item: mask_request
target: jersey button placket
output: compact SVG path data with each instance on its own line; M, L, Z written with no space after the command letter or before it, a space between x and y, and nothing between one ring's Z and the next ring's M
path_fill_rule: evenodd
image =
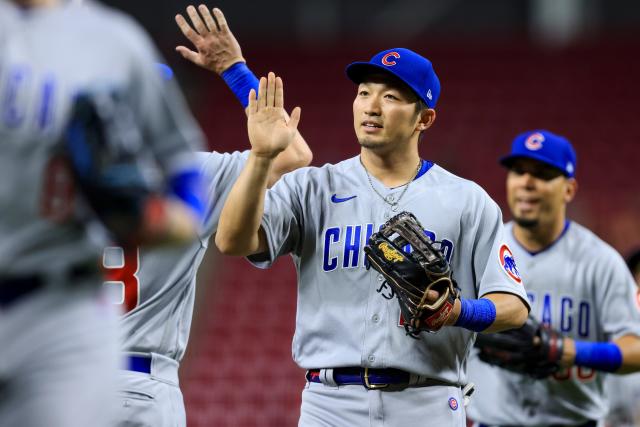
M366 316L362 320L364 321L365 332L361 355L361 366L374 366L381 362L379 351L386 346L385 340L386 330L383 326L383 313L386 309L387 301L380 294L378 290L385 279L383 275L376 272L376 274L370 274L369 278L370 282L370 286L368 289L368 300Z

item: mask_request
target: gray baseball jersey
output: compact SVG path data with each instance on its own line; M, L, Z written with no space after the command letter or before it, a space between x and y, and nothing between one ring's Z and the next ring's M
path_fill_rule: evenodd
M84 222L75 208L77 199L71 179L59 158L52 155L52 151L65 125L74 95L79 92L111 88L123 91L130 95L142 131L162 169L168 173L183 167L191 151L188 146L202 147L201 134L187 110L174 82L162 80L155 69L156 51L146 34L126 16L90 2L80 6L69 3L51 8L38 8L19 11L5 0L1 0L0 27L7 31L1 42L0 63L0 137L2 143L0 170L7 179L0 181L0 209L3 213L0 223L0 274L17 275L39 271L57 272L75 264L97 257L105 242L92 241L86 227L77 227Z
M116 418L118 426L130 426L177 427L186 426L186 416L183 397L179 387L178 373L179 363L185 352L191 325L195 294L196 274L208 245L209 239L215 232L225 199L241 171L248 155L249 151L230 154L210 153L198 153L198 158L207 186L207 207L205 221L198 239L184 247L142 250L134 249L128 253L117 247L106 248L103 261L109 280L105 284L115 297L114 302L121 305L125 313L121 321L124 334L124 350L130 358L131 353L140 353L152 360L149 374L125 370L121 371L119 386L122 394L121 404Z
M197 157L207 183L207 209L205 221L198 240L181 247L167 248L133 249L129 254L117 247L105 248L103 263L109 280L104 285L110 289L114 302L121 305L125 313L121 322L124 334L124 350L131 352L155 353L180 361L184 354L189 334L194 303L196 273L208 244L209 238L215 233L224 201L241 171L249 151L231 153L198 153Z
M584 227L574 222L567 222L562 236L544 251L532 254L519 245L513 236L513 223L505 225L507 241L518 261L532 307L531 315L540 321L550 325L565 335L578 340L600 342L613 340L628 334L640 335L640 313L635 302L635 285L626 265L617 252ZM472 418L485 424L538 426L553 424L571 424L604 418L607 412L607 400L604 389L606 375L588 368L574 367L559 372L550 379L535 381L523 376L490 366L473 357L469 364L469 379L476 384L477 389L467 410Z
M640 425L640 372L626 375L609 375L607 379L605 391L610 401L609 412L606 419L607 425L618 427L635 427Z
M479 186L424 160L420 172L401 198L405 186L389 189L372 177L370 181L358 156L333 165L300 169L284 176L267 194L262 225L268 240L268 253L250 257L257 266L266 267L279 256L291 253L298 272L298 298L296 328L293 340L293 358L304 369L356 366L384 368L392 367L458 385L465 383L465 361L473 343L474 333L462 328L448 327L435 334L421 334L417 340L407 337L401 323L399 305L382 279L374 270L366 268L363 248L371 234L395 213L405 210L414 213L431 239L441 241L444 254L451 264L456 279L465 298L477 298L492 291L516 294L526 301L526 295L508 248L504 243L500 209ZM390 204L397 200L398 204L393 210Z

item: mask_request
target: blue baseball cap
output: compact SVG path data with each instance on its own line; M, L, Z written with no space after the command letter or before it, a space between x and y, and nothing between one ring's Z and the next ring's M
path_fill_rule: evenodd
M510 154L501 158L500 163L506 167L510 167L514 160L518 158L528 158L536 160L556 168L563 172L565 176L572 178L575 176L577 163L576 154L574 149L568 139L545 130L534 130L520 134L513 140Z
M358 84L362 82L367 75L377 71L382 71L393 75L398 78L410 87L421 100L430 108L435 108L440 92L440 83L432 64L429 60L414 52L405 48L395 48L383 51L373 56L369 62L354 62L347 66L346 71L347 76L354 82Z

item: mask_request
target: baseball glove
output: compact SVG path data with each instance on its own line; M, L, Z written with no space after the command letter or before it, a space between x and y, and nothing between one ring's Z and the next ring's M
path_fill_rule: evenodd
M560 368L559 362L563 353L563 338L560 333L547 326L540 323L530 316L524 326L520 328L492 334L478 334L475 345L479 350L479 358L485 362L515 372L528 375L534 378L540 379L545 378L557 372Z
M63 136L61 149L68 158L75 177L88 203L118 241L127 241L139 227L143 208L152 186L144 177L137 157L143 145L143 139L133 117L131 106L122 96L115 92L79 93L75 99L68 124Z
M382 274L397 297L404 320L407 334L415 338L423 331L436 332L443 326L453 311L454 304L460 293L456 283L452 278L452 271L442 252L433 245L439 245L427 238L423 228L414 215L408 212L402 212L386 222L379 232L373 234L364 249L370 266ZM408 251L407 245L412 249Z

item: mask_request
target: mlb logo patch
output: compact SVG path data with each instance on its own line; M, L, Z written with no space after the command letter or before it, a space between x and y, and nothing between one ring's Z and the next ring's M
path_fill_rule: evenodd
M570 175L574 173L575 168L572 162L567 162L566 168L565 169L568 174L570 174Z
M522 280L516 265L514 256L509 248L506 244L503 244L499 251L499 260L503 270L508 276L518 284L522 284Z
M537 132L532 134L525 140L524 144L526 148L532 151L536 151L542 148L545 138L543 134Z
M448 401L449 406L452 411L456 411L458 408L458 401L454 397L450 397Z

